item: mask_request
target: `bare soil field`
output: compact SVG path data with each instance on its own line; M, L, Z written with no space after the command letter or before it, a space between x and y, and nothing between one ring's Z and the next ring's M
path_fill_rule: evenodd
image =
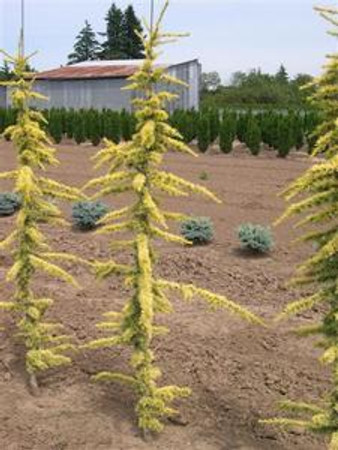
M317 359L318 353L309 343L294 336L291 331L296 323L307 323L319 312L307 313L297 319L264 329L243 322L226 311L209 312L202 302L185 303L180 299L173 298L175 313L160 319L170 327L170 334L153 342L159 365L163 372L163 382L192 387L192 397L180 402L181 424L168 422L164 433L148 442L141 439L135 425L133 406L134 398L130 390L117 384L92 384L90 376L100 370L127 370L128 351L120 349L78 352L71 366L43 374L41 396L34 398L28 393L25 382L22 346L8 336L13 332L13 324L7 314L0 314L0 323L5 328L0 333L0 450L284 450L319 450L325 448L325 441L297 429L288 432L259 424L259 419L273 417L278 413L277 402L286 398L312 400L320 397L328 386L329 377ZM297 298L298 292L285 287L295 267L311 250L305 246L292 247L291 242L298 236L289 222L274 229L276 245L272 253L265 257L253 257L240 252L235 230L243 221L270 225L285 208L284 201L276 195L310 165L310 160L302 153L294 153L286 160L278 159L274 153L265 151L255 158L239 147L230 155L206 154L196 159L171 153L166 159L167 168L193 181L202 183L217 193L223 201L222 205L213 204L197 197L182 200L170 199L163 202L172 209L195 215L211 217L215 224L216 236L212 245L188 248L158 243L159 273L169 279L190 282L227 296L270 321L290 301ZM99 334L95 327L103 312L120 308L129 293L115 278L99 283L84 268L69 266L70 272L75 275L81 286L80 291L40 275L35 284L38 292L56 300L49 317L63 323L78 344L83 344ZM60 251L72 252L86 258L106 260L109 256L107 237L68 229L50 230L46 228L51 244ZM55 178L75 186L81 186L93 176L90 158L96 150L89 146L77 146L66 143L58 147L61 164L50 171ZM4 283L5 274L11 262L10 256L0 252L0 300L9 300L13 287ZM8 170L14 165L14 152L11 144L0 142L0 171ZM0 219L0 239L5 237L13 225L15 217ZM126 199L122 196L105 200L113 207L123 205ZM202 170L208 174L208 181L198 180ZM0 191L11 189L8 183L0 183ZM65 213L69 218L71 207L65 205Z

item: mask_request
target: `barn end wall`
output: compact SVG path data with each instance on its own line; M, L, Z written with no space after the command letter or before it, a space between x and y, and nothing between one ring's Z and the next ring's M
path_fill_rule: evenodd
M188 87L170 87L169 89L179 95L179 98L170 105L170 110L179 109L199 109L200 99L200 88L201 70L201 66L198 60L195 60L169 67L168 71L170 75L174 76L187 83Z
M7 88L4 86L0 86L0 108L6 108L7 106Z

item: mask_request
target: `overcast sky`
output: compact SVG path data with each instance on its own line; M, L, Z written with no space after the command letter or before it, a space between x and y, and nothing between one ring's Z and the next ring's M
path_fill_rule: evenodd
M171 5L165 21L166 29L172 31L187 31L192 34L164 51L163 59L171 61L198 58L202 61L204 71L217 70L226 81L234 71L260 67L262 70L274 73L282 62L292 76L300 72L318 74L324 61L325 54L337 50L336 40L325 33L329 25L313 11L314 0L171 0ZM112 2L111 0L26 0L26 43L27 51L40 51L31 64L38 69L54 68L66 63L68 54L72 51L75 38L87 18L96 31L104 31L105 27L104 17ZM0 46L10 52L15 51L20 27L20 0L0 0ZM149 17L149 0L116 0L115 3L122 8L132 3L138 15ZM154 0L157 10L164 0ZM336 5L338 1L328 0L327 4Z

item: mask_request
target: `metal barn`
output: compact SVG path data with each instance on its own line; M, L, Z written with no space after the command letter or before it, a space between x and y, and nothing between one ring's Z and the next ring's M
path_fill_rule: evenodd
M46 96L49 100L45 102L38 102L32 106L49 109L53 107L60 108L88 109L93 108L98 109L131 110L132 106L131 101L135 93L120 89L128 85L127 78L137 70L142 61L138 60L124 60L122 61L91 61L63 67L38 73L36 77L35 90ZM201 67L200 62L197 59L177 64L159 64L167 68L169 74L179 78L188 84L189 88L176 87L171 89L178 93L179 97L169 108L170 110L177 109L199 109L200 83ZM11 102L8 94L7 105Z
M7 104L7 90L5 86L0 86L0 108L5 108Z

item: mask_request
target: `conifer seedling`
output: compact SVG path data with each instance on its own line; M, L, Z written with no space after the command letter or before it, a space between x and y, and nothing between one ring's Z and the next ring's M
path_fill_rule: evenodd
M18 333L23 339L26 350L25 360L30 386L35 394L38 388L37 372L71 362L67 352L71 347L68 337L63 335L57 335L60 325L55 323L45 322L44 317L47 310L53 303L52 299L39 297L33 290L33 278L38 273L43 272L52 277L76 285L76 281L71 275L51 261L60 260L77 260L73 255L53 253L40 227L40 221L54 227L65 223L57 206L49 201L50 197L71 200L76 200L79 196L77 190L39 174L49 166L59 164L55 154L55 149L51 147L51 142L43 129L45 120L42 114L29 108L29 101L46 99L41 95L33 90L33 80L30 74L25 71L30 57L24 57L20 47L17 56L12 57L4 52L5 58L13 63L15 78L3 84L10 88L13 106L17 111L16 123L5 130L4 135L11 140L17 153L17 167L12 171L0 173L0 179L13 180L14 190L21 200L21 207L16 219L15 227L11 234L0 243L0 250L9 250L14 256L14 263L7 273L6 281L11 282L15 285L15 292L11 300L1 299L0 308L11 313L17 322Z
M135 200L132 204L109 214L102 221L103 226L97 233L111 235L121 231L129 232L130 238L126 241L113 240L112 246L131 249L134 261L129 266L112 261L95 263L97 275L102 278L117 275L123 277L133 293L121 312L107 312L98 327L107 331L110 336L90 342L87 347L94 349L118 346L128 346L132 350L130 374L102 371L93 378L97 381L118 381L130 385L137 394L136 410L139 428L145 433L149 431L160 432L163 427L163 420L177 412L171 404L176 398L189 396L190 388L172 385L159 387L160 370L156 364L152 343L154 339L168 331L165 327L157 325L156 321L158 313L170 313L173 309L167 292L180 293L187 302L196 297L203 298L212 310L224 308L255 324L263 324L257 316L222 295L218 295L191 284L183 284L161 279L156 272L154 252L154 239L161 239L177 244L190 245L189 241L169 231L168 221L181 221L186 218L183 214L166 211L161 208L158 196L159 192L174 196L188 196L190 192L200 194L214 201L218 201L216 197L204 187L196 185L162 169L161 165L164 156L169 150L196 156L184 142L181 135L168 124L168 114L165 109L168 102L177 97L172 93L158 89L158 86L175 85L185 85L179 80L170 76L164 68L156 65L157 48L175 39L180 35L161 32L161 23L168 6L167 0L158 20L152 29L147 26L148 38L141 36L145 49L145 60L139 71L132 76L128 88L140 94L134 101L137 120L136 132L131 141L117 144L106 140L106 147L95 156L98 166L108 165L107 174L89 182L85 188L100 188L93 198L98 198L115 193L130 192Z
M317 249L311 257L299 267L294 282L301 286L307 286L313 289L313 294L288 305L282 314L281 318L300 313L319 305L325 305L322 311L322 320L299 330L300 336L320 336L319 346L324 350L320 361L332 368L332 388L322 400L315 404L287 401L282 403L282 409L290 412L291 417L272 419L263 422L285 426L300 426L313 432L330 435L329 450L338 450L338 55L336 53L329 56L323 75L313 82L316 89L313 100L322 111L323 121L316 131L317 139L313 153L327 157L321 162L316 164L290 186L284 193L287 200L298 198L287 210L281 220L287 217L302 214L297 227L312 227L312 231L306 233L301 240L313 243ZM336 27L331 33L334 37L338 37L338 8L317 8L321 15Z

